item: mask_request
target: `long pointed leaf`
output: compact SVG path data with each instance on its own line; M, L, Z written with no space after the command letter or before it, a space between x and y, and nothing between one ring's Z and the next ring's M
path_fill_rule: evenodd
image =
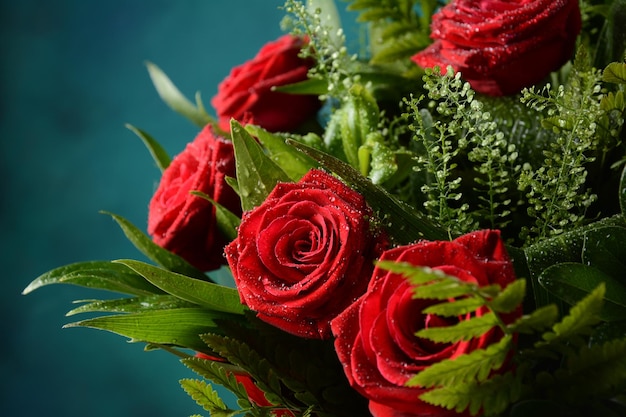
M125 313L134 313L151 310L155 310L181 308L186 308L195 307L195 305L171 295L153 295L137 297L108 300L82 300L76 302L88 302L66 313L67 317L81 313L96 312Z
M179 90L164 72L157 66L150 62L146 62L150 77L161 99L171 108L176 112L187 118L199 127L203 127L210 123L214 123L214 121L202 108L198 108L182 94Z
M265 154L262 147L258 143L237 121L231 120L231 132L236 161L236 168L238 189L244 210L249 210L262 204L278 182L290 182L288 175Z
M119 262L127 266L141 275L153 284L170 294L187 301L218 311L236 314L242 314L246 309L241 303L237 290L227 287L196 279L169 271L141 262L133 260L120 260Z
M324 167L340 176L358 192L364 196L370 206L378 213L391 236L401 243L409 243L420 239L437 240L448 240L449 237L446 232L429 221L417 211L408 207L393 197L384 189L375 185L348 164L330 155L298 142L288 140L287 142L319 162Z
M162 172L168 167L171 161L170 157L162 146L150 135L146 132L130 124L126 124L126 127L138 136L143 142L149 151L152 157L156 164Z
M56 268L41 275L31 282L23 291L25 295L43 286L54 284L70 284L99 289L140 296L144 295L161 294L163 291L156 287L127 267L123 265L113 263L109 261L91 261L75 263Z
M150 259L158 264L171 271L177 272L185 275L203 279L207 279L205 274L189 264L184 259L173 253L161 247L155 243L145 234L130 222L121 216L108 212L102 212L111 216L118 224L122 229L125 235L137 249Z
M130 338L132 342L140 342L179 346L201 351L207 351L206 345L198 335L210 332L220 332L216 320L230 318L227 314L215 312L200 308L178 308L176 309L155 310L140 313L106 316L81 321L65 325L64 328L79 327L89 327L109 331Z

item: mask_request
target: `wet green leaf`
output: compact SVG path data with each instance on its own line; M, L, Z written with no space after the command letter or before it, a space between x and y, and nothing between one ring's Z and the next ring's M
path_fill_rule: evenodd
M127 266L164 291L184 300L218 311L236 314L242 314L247 309L241 304L239 295L236 289L231 288L201 280L196 279L169 271L141 262L133 260L121 260L115 261Z
M152 157L156 164L162 172L168 167L171 161L170 157L162 146L150 135L146 132L130 124L126 124L126 127L138 136L142 140L144 144L148 149Z
M311 169L317 167L316 161L296 149L292 146L287 144L284 137L271 133L258 126L248 124L245 128L250 134L258 138L267 151L269 156L293 181L297 181Z
M265 154L263 149L255 139L236 121L232 119L231 124L231 131L236 161L236 167L238 190L244 211L250 210L253 208L262 204L278 182L290 182L289 176L269 157Z
M141 295L161 294L163 292L126 266L108 261L90 261L71 264L54 269L41 275L31 282L26 289L23 290L23 294L27 294L43 286L54 284L72 284L92 288L128 294Z
M184 259L173 253L161 247L155 243L145 234L130 222L121 216L106 212L102 212L111 216L118 224L122 229L125 235L134 246L141 252L150 259L168 270L189 276L203 279L207 279L206 275L201 271L189 264Z
M626 286L619 281L593 266L576 263L561 263L548 268L539 276L539 282L552 293L572 306L579 300L591 293L600 284L604 283L606 290L603 309L601 315L602 319L610 321L623 319L626 315Z
M128 314L105 316L81 321L65 325L64 328L79 327L89 327L109 331L130 338L132 342L140 342L179 346L201 351L207 351L206 346L199 335L209 332L215 332L220 331L215 320L226 319L232 315L208 310L201 308L177 308L175 309L153 310L144 312Z

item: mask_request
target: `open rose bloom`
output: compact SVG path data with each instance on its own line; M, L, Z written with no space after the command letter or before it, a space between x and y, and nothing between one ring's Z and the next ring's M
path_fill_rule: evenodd
M431 36L434 40L433 44L413 57L413 61L425 68L440 67L443 71L448 65L461 74L476 91L493 96L513 94L540 81L559 68L572 57L577 36L581 27L581 21L578 0L516 0L512 1L490 0L453 0L433 16Z
M370 400L370 410L375 417L387 417L452 416L458 414L421 402L418 398L425 389L407 386L408 379L433 364L484 348L503 336L495 329L480 337L455 343L438 343L418 337L414 334L421 329L451 325L470 318L470 313L452 319L422 312L428 307L440 301L434 300L415 299L411 285L403 276L376 268L367 291L362 297L332 322L333 333L336 337L336 349L351 385ZM383 253L380 259L406 263L417 266L429 267L455 277L462 281L484 286L495 284L505 287L515 279L514 271L498 232L494 231L479 231L458 238L452 241L423 241L412 245L396 247ZM521 309L505 318L510 322L521 315ZM480 316L488 311L485 307L472 314Z
M242 302L256 312L259 318L285 331L305 338L330 338L330 321L361 295L367 287L373 267L373 261L384 247L386 240L372 225L373 213L362 197L333 176L318 170L312 170L297 183L279 183L262 205L244 214L237 238L225 250Z

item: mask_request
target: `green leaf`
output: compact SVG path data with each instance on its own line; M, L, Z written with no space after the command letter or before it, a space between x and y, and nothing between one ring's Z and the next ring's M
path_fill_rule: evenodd
M450 279L441 279L427 284L419 285L414 288L414 295L416 298L429 299L438 299L442 300L449 299L466 295L473 293L476 287L474 284L464 282L456 278L452 278Z
M623 216L614 216L597 221L588 225L539 242L523 249L527 262L529 276L532 286L535 302L538 307L544 306L559 300L552 295L538 282L538 278L545 269L552 265L567 262L580 262L586 233L594 229L610 226L626 227L626 224Z
M89 327L109 331L130 338L132 342L143 342L148 343L180 346L202 352L207 350L199 335L220 330L216 320L222 320L233 317L224 313L216 312L200 308L177 308L175 309L154 310L137 313L98 317L68 324L63 328L80 327Z
M143 142L148 149L152 157L156 164L162 172L168 167L171 161L170 157L162 146L150 135L144 131L130 124L126 124L125 126L139 137Z
M619 205L622 210L622 216L626 217L626 167L625 165L622 171L622 175L619 182Z
M400 274L407 278L411 284L416 286L439 280L448 276L440 270L436 270L428 267L418 266L405 262L390 261L384 260L375 261L376 266L382 269L398 274Z
M375 185L348 164L328 154L294 141L286 141L319 162L325 168L341 177L366 199L371 208L377 213L388 233L400 243L409 243L420 239L437 240L449 240L447 232L437 227L418 211L405 205L390 194L381 187Z
M416 336L428 339L440 343L455 343L462 340L466 341L472 338L481 336L498 324L497 318L494 313L490 312L482 316L474 317L468 320L464 320L452 326L432 327L419 330L416 334Z
M524 315L512 323L507 326L511 334L512 333L533 333L544 330L554 325L554 323L559 319L559 312L556 305L551 304L543 307L538 308L528 315Z
M220 397L218 393L213 389L211 385L203 381L191 379L181 379L179 382L187 394L199 405L215 417L232 417L241 414L241 410L233 410L229 409Z
M602 81L607 82L621 84L626 84L626 63L620 62L611 62L604 70L602 76Z
M614 393L626 388L626 337L604 343L590 346L584 346L574 355L568 357L565 369L566 373L557 375L561 380L558 388L565 390L565 397L573 403L585 403L587 398L611 398ZM588 383L593 380L593 384Z
M152 295L148 296L107 300L81 300L75 302L88 302L68 312L66 315L70 316L81 313L92 312L130 313L153 310L183 308L194 307L193 304L170 295Z
M411 378L407 383L408 386L417 386L427 388L438 386L457 385L469 382L477 381L481 382L488 378L492 371L500 368L508 356L509 352L513 348L512 336L506 335L498 342L490 345L485 349L479 349L475 350L470 353L461 355L453 359L447 359L436 363L428 367Z
M146 62L150 77L160 97L171 109L187 118L199 127L203 127L210 123L216 123L202 108L198 108L185 97L161 69L151 62Z
M118 223L125 235L136 248L151 260L168 270L189 276L201 279L207 279L207 277L203 272L192 266L182 258L175 254L161 247L155 243L146 235L130 222L124 218L118 215L104 211L103 213L109 215Z
M90 261L88 262L79 262L56 268L38 277L29 284L23 291L25 295L43 286L54 284L72 284L87 287L135 295L140 295L162 294L161 290L153 285L124 265L113 263L109 261Z
M309 79L299 82L280 86L276 86L272 88L272 92L273 91L291 94L314 95L318 96L324 94L328 92L328 83L326 79L320 79L316 78L314 79Z
M289 177L293 181L297 181L311 169L317 167L317 163L311 158L302 153L292 146L287 144L284 137L269 132L259 126L251 125L247 125L245 128L250 134L258 138L268 152L269 156Z
M458 316L472 312L485 305L485 301L477 297L467 297L469 298L458 299L451 302L446 302L438 304L432 305L423 310L423 313L428 314L434 314L449 317Z
M626 275L624 274L626 270L626 228L611 226L598 228L585 232L582 256L582 264L591 265L626 285ZM614 290L608 287L606 292L610 293ZM624 288L624 295L626 298L626 288Z
M204 193L199 191L191 191L191 194L198 196L210 202L215 208L216 221L219 231L230 241L236 239L237 235L237 229L241 222L241 219L235 214L228 209L211 198L211 197Z
M124 264L142 276L147 280L164 291L179 298L211 309L217 311L236 314L242 314L247 309L241 304L239 295L236 289L227 287L201 280L196 279L169 271L141 262L133 260L121 260L115 261Z
M422 401L449 409L453 409L457 412L460 413L469 408L469 414L476 415L482 411L482 415L487 416L499 414L506 410L509 405L517 401L521 397L522 385L521 380L511 372L497 375L482 383L472 383L439 387L426 392L419 397Z
M511 283L488 304L490 308L499 313L508 313L513 311L522 304L526 293L526 279L518 279Z
M620 320L626 317L626 286L622 283L595 267L578 263L563 263L549 267L539 276L539 282L552 293L572 305L591 292L601 284L606 288L604 304L600 317L607 321Z
M233 377L234 373L240 373L244 372L240 368L226 362L222 362L205 359L198 357L191 357L180 360L184 365L196 373L204 378L227 388L240 399L247 399L248 397L245 387Z
M543 334L544 341L537 342L536 346L555 345L564 341L572 340L576 340L581 336L591 334L594 325L600 322L600 315L602 308L605 291L604 283L600 285L571 308L568 315L554 325L550 331Z
M278 182L290 182L289 176L264 153L263 149L258 143L234 118L231 122L231 130L236 162L236 168L238 188L244 212L262 204Z

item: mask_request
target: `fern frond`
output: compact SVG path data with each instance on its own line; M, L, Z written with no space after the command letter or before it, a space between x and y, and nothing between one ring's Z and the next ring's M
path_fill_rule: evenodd
M517 400L521 397L522 387L522 380L512 372L494 376L488 380L480 383L476 382L457 385L439 387L420 395L420 399L431 404L443 407L450 410L453 409L459 413L468 410L471 415L477 415L480 411L484 416L496 415L506 410L509 405Z
M626 389L626 337L596 345L582 347L576 354L569 357L565 366L566 378L568 388L568 398L579 400L584 397L608 398ZM594 384L586 384L587 381L594 381Z
M561 351L569 351L568 342L580 345L584 343L583 336L587 336L591 334L593 330L593 326L601 321L600 316L603 304L603 299L605 291L605 285L602 283L578 303L571 307L568 315L554 325L551 330L543 334L543 340L536 343L536 347L546 347Z
M512 336L506 335L498 342L488 346L486 349L481 349L475 350L470 353L461 355L454 359L445 360L434 364L417 374L408 381L406 385L428 388L439 386L448 386L474 382L481 382L486 380L492 371L500 368L506 359L513 346L512 340Z
M519 179L519 188L525 190L529 206L528 215L535 220L535 224L522 230L522 237L527 244L545 238L562 233L567 230L584 224L586 211L597 198L586 186L588 172L586 167L595 160L594 152L604 146L600 139L603 135L597 122L607 118L601 104L604 96L601 86L601 72L585 64L584 52L578 52L573 71L566 84L552 89L549 85L541 92L537 92L532 88L524 91L521 101L531 108L544 114L543 126L555 133L555 139L545 151L543 165L534 168L529 164L522 170Z
M464 340L469 340L475 337L479 337L486 333L500 323L496 314L491 312L484 315L468 319L451 326L433 327L423 329L417 332L415 336L426 338L433 341L441 343L452 343Z
M200 406L207 411L213 416L220 417L230 417L241 413L241 410L233 410L227 407L217 392L213 389L211 385L204 381L191 379L183 379L179 381L182 387L189 396Z

